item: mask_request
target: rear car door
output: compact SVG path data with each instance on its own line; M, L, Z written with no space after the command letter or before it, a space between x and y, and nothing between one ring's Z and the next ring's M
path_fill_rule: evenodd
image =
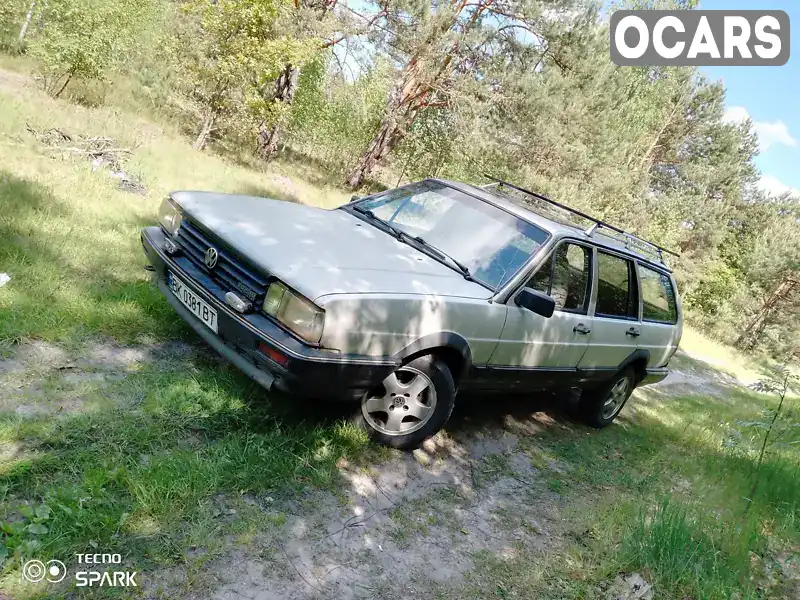
M667 364L677 348L680 339L681 329L679 321L679 313L678 302L673 282L668 274L638 262L637 266L642 300L642 317L641 334L638 340L639 348L649 351L650 357L649 365L653 367L661 367Z
M591 341L579 364L581 370L600 372L614 370L638 347L638 338L641 333L641 324L639 320L639 302L636 270L634 261L622 255L607 251L598 248L596 264L596 296Z
M590 246L571 241L563 241L557 245L548 258L528 280L525 286L554 297L556 306L552 317L546 318L514 304L513 297L509 300L507 319L499 342L490 360L490 370L503 369L516 372L513 388L533 388L557 385L563 380L572 380L577 366L588 346L592 331L592 319L588 315L591 291L593 253Z

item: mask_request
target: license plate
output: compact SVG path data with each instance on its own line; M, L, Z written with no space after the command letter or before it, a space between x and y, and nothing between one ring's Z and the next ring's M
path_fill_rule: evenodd
M178 299L199 319L208 327L216 333L218 332L217 315L216 310L212 308L172 273L168 273L168 283L171 290Z

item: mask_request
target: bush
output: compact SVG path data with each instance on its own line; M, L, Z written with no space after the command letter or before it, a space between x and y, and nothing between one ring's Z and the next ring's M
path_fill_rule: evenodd
M38 62L46 91L55 97L59 97L74 78L86 80L103 80L107 70L126 54L127 49L133 41L135 30L152 4L152 0L51 0L43 10L41 17L43 21L42 29L31 39L30 53Z

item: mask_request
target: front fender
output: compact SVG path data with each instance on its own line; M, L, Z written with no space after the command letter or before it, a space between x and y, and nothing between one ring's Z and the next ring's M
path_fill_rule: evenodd
M423 350L445 347L458 353L466 364L485 364L496 347L506 318L507 307L477 299L428 295L394 294L361 294L357 295L333 294L316 300L326 313L321 345L343 352L403 358Z
M402 349L394 355L394 358L402 360L410 356L429 350L434 350L443 348L457 351L463 359L463 366L460 373L453 373L454 377L459 380L468 374L472 364L472 352L468 342L463 336L454 332L444 331L425 335Z

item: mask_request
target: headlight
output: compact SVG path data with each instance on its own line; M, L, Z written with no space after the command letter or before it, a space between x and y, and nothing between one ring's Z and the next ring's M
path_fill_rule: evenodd
M169 198L165 198L162 202L159 208L158 215L159 221L166 232L172 235L176 234L181 224L181 213Z
M279 281L269 285L262 309L264 313L276 319L303 339L311 343L318 343L321 338L324 322L324 311L302 296L289 289Z

